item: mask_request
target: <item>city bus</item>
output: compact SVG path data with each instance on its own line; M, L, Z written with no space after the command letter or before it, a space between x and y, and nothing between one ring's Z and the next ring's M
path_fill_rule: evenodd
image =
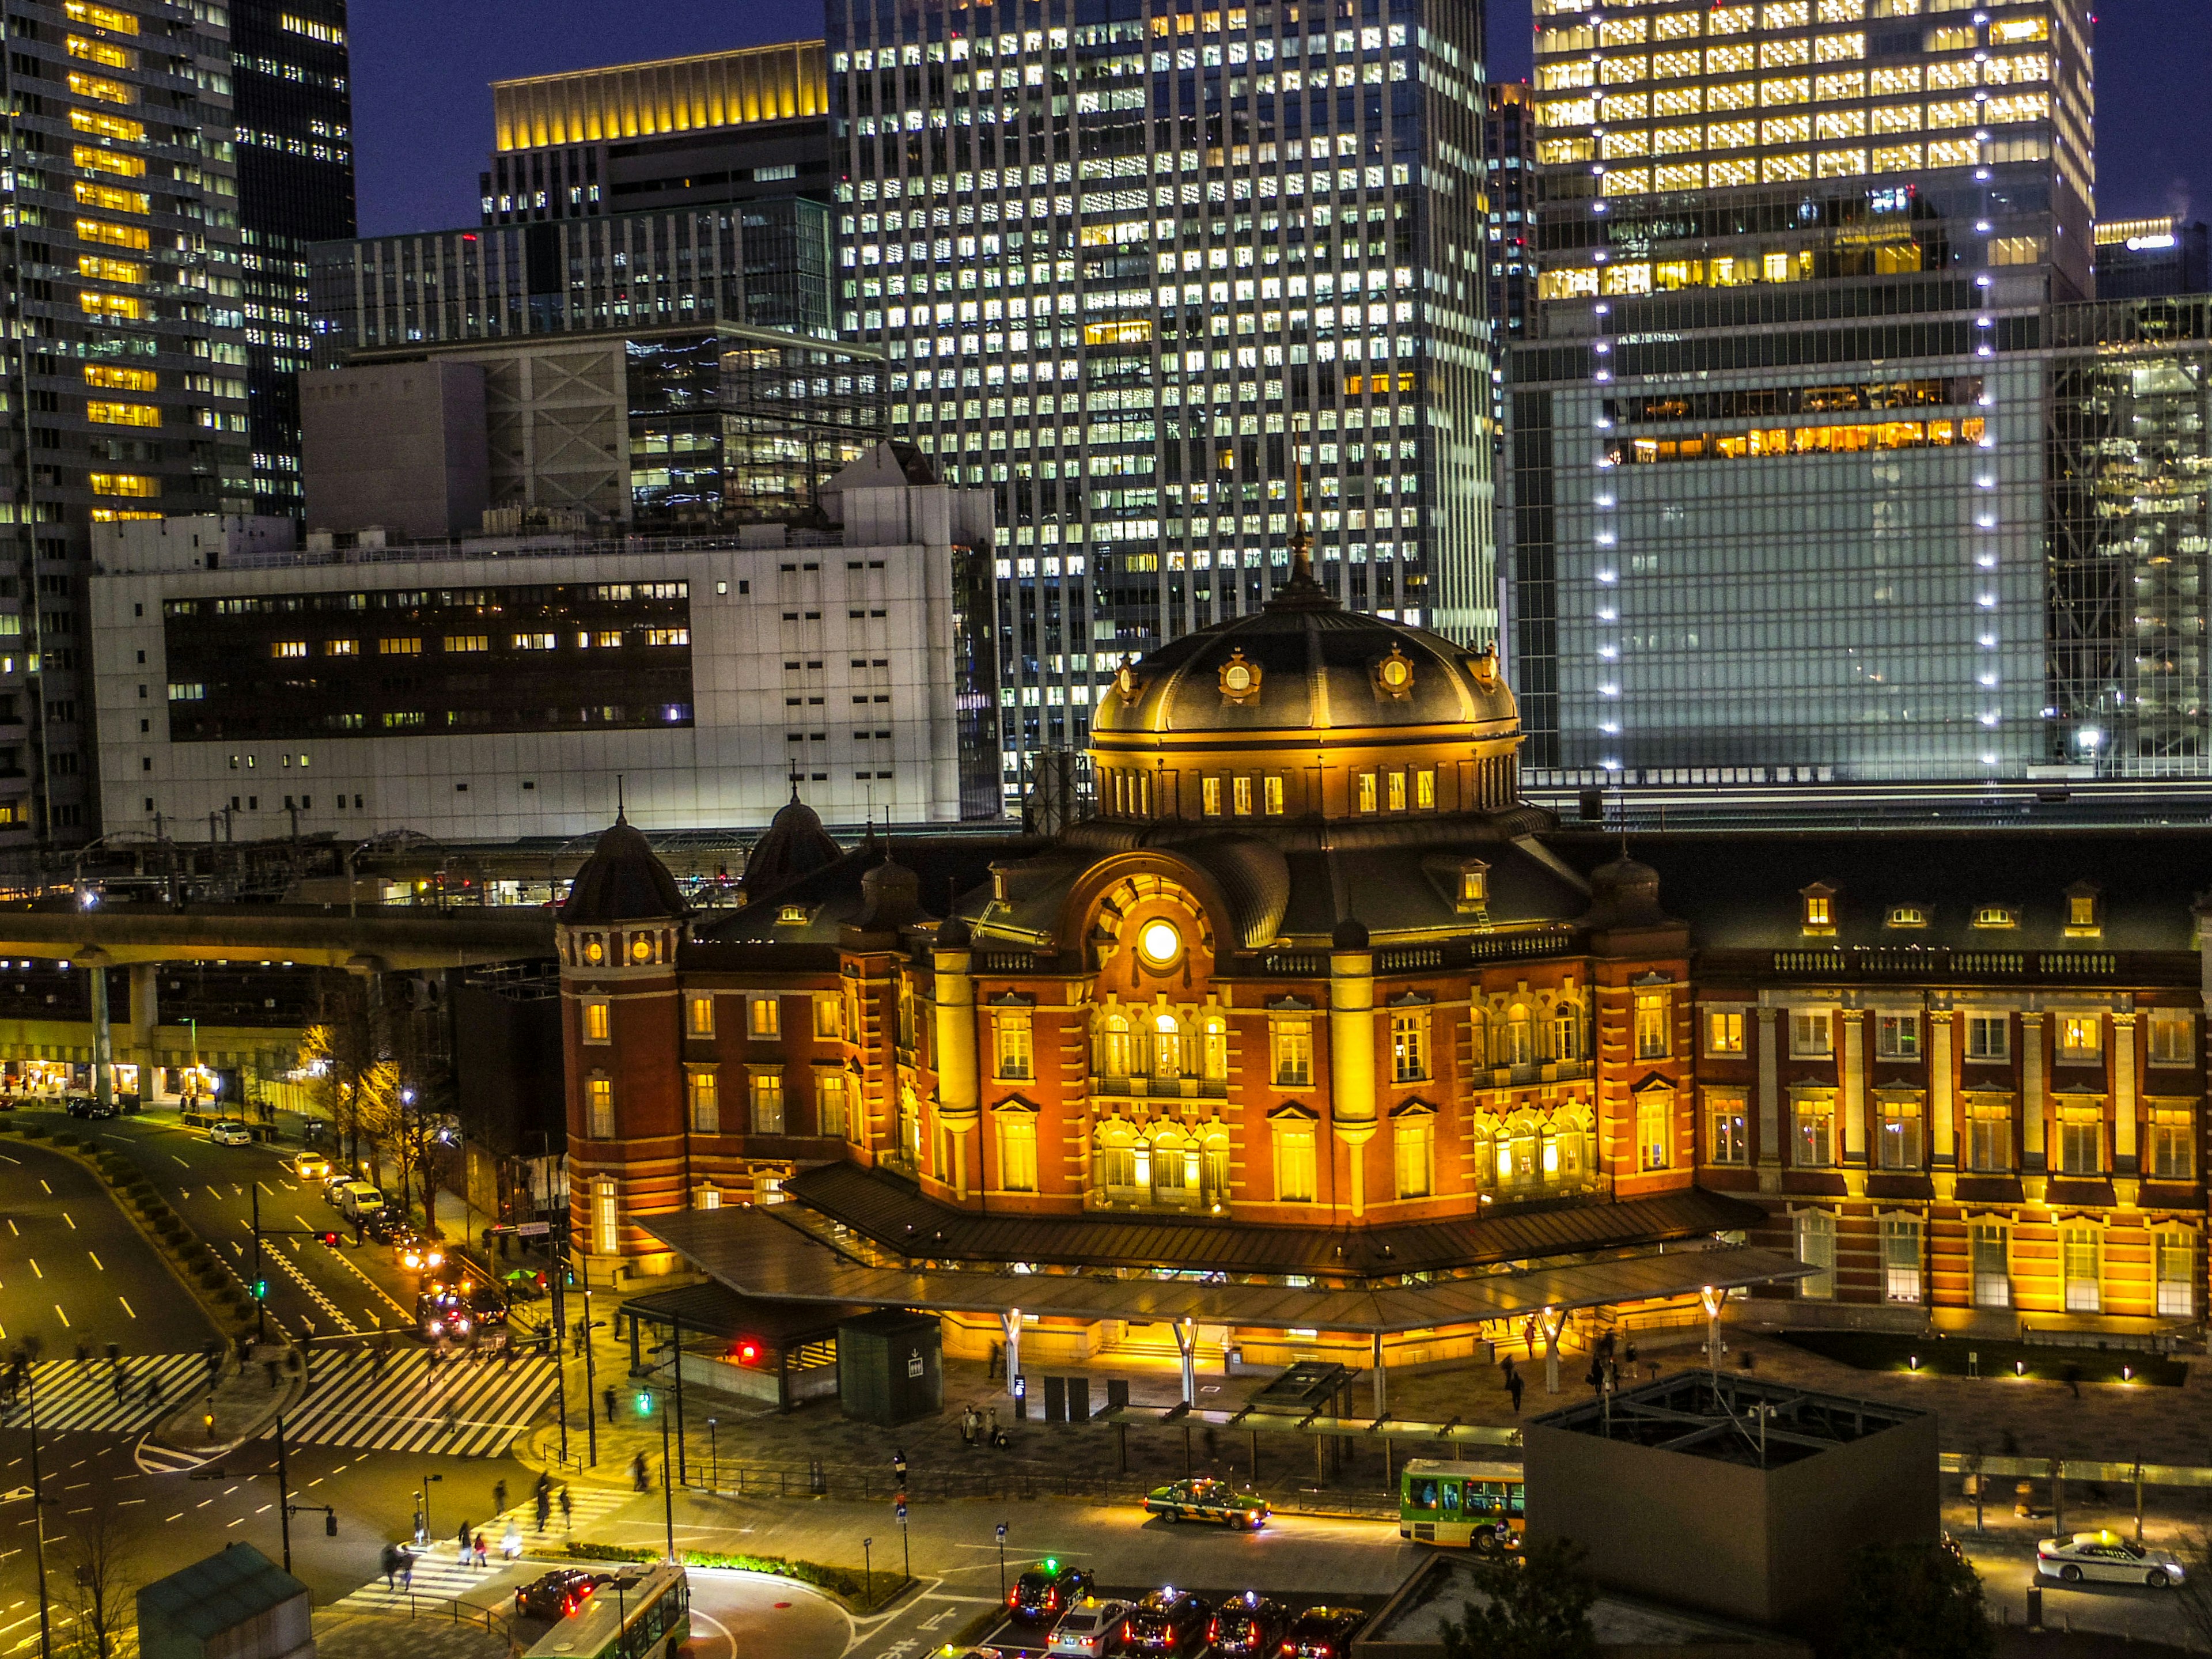
M673 1659L691 1635L687 1574L680 1565L659 1563L623 1569L528 1650L526 1659Z
M1517 1550L1525 1528L1525 1483L1521 1466L1512 1464L1415 1459L1405 1463L1401 1481L1400 1536L1417 1541L1474 1548L1488 1553Z

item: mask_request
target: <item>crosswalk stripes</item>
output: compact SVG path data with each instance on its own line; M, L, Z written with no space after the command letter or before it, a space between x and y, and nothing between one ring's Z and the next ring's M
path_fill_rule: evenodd
M103 1358L82 1367L68 1359L43 1361L32 1367L38 1424L41 1432L88 1431L122 1434L147 1428L198 1386L205 1376L205 1362L200 1354L130 1356L122 1361L122 1389L118 1395L115 1374ZM23 1427L30 1422L29 1397L20 1393L10 1407L0 1414L0 1426Z
M427 1350L404 1351L385 1366L380 1376L364 1357L356 1357L333 1371L327 1361L319 1367L307 1400L286 1418L287 1434L296 1443L373 1449L490 1456L503 1454L554 1395L558 1379L555 1362L544 1357L529 1357L504 1364L493 1361L449 1361L433 1369Z
M337 1601L330 1612L375 1613L406 1609L409 1596L487 1603L493 1571L460 1565L457 1554L456 1534L418 1547L410 1583L387 1589L380 1577ZM534 1496L471 1528L486 1539L493 1570L503 1565L499 1549L511 1520L520 1535L525 1562L538 1565L555 1558L569 1538L586 1538L591 1526L629 1503L636 1494L616 1489L570 1486L570 1525L564 1530L557 1503L553 1505L546 1532L537 1533ZM500 1583L498 1595L503 1598L524 1578Z

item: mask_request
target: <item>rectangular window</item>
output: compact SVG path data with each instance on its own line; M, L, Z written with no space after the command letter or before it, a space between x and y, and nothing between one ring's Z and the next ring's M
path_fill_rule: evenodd
M848 1133L848 1079L842 1072L825 1072L818 1075L817 1086L817 1134L842 1139Z
M1706 1094L1708 1133L1707 1161L1717 1164L1741 1165L1748 1163L1748 1141L1744 1097L1740 1093L1708 1091Z
M780 1000L773 995L750 997L748 1003L749 1034L755 1040L776 1038L781 1036Z
M846 1008L842 997L836 995L817 995L813 1000L813 1035L817 1041L836 1041L843 1039L846 1030Z
M586 1079L586 1097L591 1139L611 1139L615 1133L611 1079L603 1077L596 1077Z
M161 410L156 406L115 402L92 400L87 404L87 419L93 423L126 426L147 428L159 428L162 424Z
M1801 1297L1809 1299L1832 1299L1835 1294L1836 1224L1834 1216L1820 1211L1801 1212L1796 1218L1798 1261L1817 1270L1798 1280Z
M2008 1172L2012 1167L2011 1137L2011 1109L2008 1102L1968 1099L1966 1109L1966 1169L1976 1173Z
M1235 816L1243 817L1251 815L1253 808L1252 781L1249 776L1237 775L1231 780L1232 792L1232 811Z
M2058 1058L2063 1060L2095 1060L2101 1052L2101 1015L2063 1015L2058 1018L2057 1031Z
M1407 797L1405 772L1395 770L1385 775L1387 788L1386 793L1388 809L1392 811L1402 811L1407 810Z
M2193 1063L2193 1018L2187 1011L2178 1009L2154 1009L2149 1012L2148 1024L2148 1060L2154 1066L2187 1066Z
M761 1134L781 1134L784 1131L783 1078L779 1072L755 1072L750 1078L751 1123L752 1133Z
M489 652L489 636L482 635L459 635L444 636L443 649L449 653L473 653Z
M719 1133L719 1096L717 1074L711 1069L698 1069L687 1073L688 1106L691 1130L696 1133Z
M1706 1018L1706 1054L1716 1056L1741 1056L1744 1052L1744 1014L1740 1011L1708 1011Z
M1025 1112L1007 1112L998 1115L999 1152L1001 1188L1010 1192L1033 1193L1038 1188L1038 1137L1036 1115Z
M1972 1060L2001 1061L2009 1059L2009 1014L1968 1014L1966 1020L1966 1058Z
M1394 1012L1391 1017L1395 1082L1402 1084L1426 1080L1430 1076L1427 1060L1429 1016L1425 1010Z
M594 1182L592 1214L595 1249L599 1254L611 1256L617 1252L619 1242L617 1189L612 1179L601 1179Z
M1271 1023L1271 1039L1275 1085L1280 1088L1304 1088L1310 1085L1312 1079L1312 1039L1310 1021L1304 1018L1279 1018Z
M2059 1127L2059 1171L2069 1176L2095 1176L2103 1173L2102 1154L2103 1116L2100 1107L2061 1107Z
M1917 1304L1922 1300L1922 1223L1917 1218L1884 1217L1881 1223L1885 1298L1887 1302Z
M1976 1222L1970 1225L1970 1266L1973 1305L1979 1307L2000 1309L2010 1307L2008 1260L2008 1228L2002 1223Z
M1878 1103L1880 1133L1878 1156L1880 1167L1889 1171L1917 1171L1923 1167L1922 1103L1916 1098L1893 1097L1883 1097Z
M686 998L686 1030L688 1036L696 1038L711 1038L714 1034L714 1000L711 994L692 994Z
M379 640L379 653L385 655L416 655L421 653L422 640L418 637L391 637Z
M1911 1060L1918 1058L1920 1052L1920 1030L1917 1014L1884 1014L1877 1017L1877 1057L1887 1059Z
M1364 813L1372 813L1378 810L1377 774L1364 772L1358 776L1358 811Z
M587 1042L602 1043L610 1041L611 1025L611 1005L606 999L586 999L582 1006L583 1040Z
M2161 1317L2188 1318L2194 1316L2194 1236L2183 1229L2169 1229L2154 1233L2156 1288L2156 1311Z
M2100 1313L2101 1310L2101 1285L2100 1240L2098 1230L2093 1226L2075 1226L2061 1229L2064 1309L2069 1312Z
M1790 1017L1790 1054L1795 1058L1825 1059L1832 1056L1832 1017L1829 1010L1824 1009L1791 1011Z
M1434 1188L1433 1118L1425 1111L1401 1115L1394 1125L1396 1167L1396 1193L1401 1200L1431 1196Z
M1664 1170L1670 1167L1674 1097L1672 1090L1650 1089L1637 1097L1636 1117L1639 1168L1647 1171Z
M1436 775L1433 769L1423 769L1414 773L1415 787L1415 805L1418 810L1433 810L1436 805Z
M1277 1198L1282 1201L1312 1202L1316 1192L1316 1134L1312 1124L1298 1121L1276 1125L1273 1134Z
M1634 1005L1636 1058L1642 1060L1666 1059L1671 1053L1671 993L1664 988L1636 991Z
M1220 778L1209 776L1201 780L1201 799L1203 815L1209 817L1219 816L1222 810Z
M1832 1097L1826 1095L1802 1095L1795 1101L1795 1166L1806 1169L1825 1169L1833 1165L1833 1137L1834 1108Z
M2148 1174L2154 1179L2187 1182L2194 1180L2193 1112L2187 1105L2153 1107L2150 1112Z
M1270 775L1262 778L1262 803L1265 814L1270 816L1281 816L1285 809L1284 781L1281 776Z
M994 1014L996 1077L1003 1081L1027 1081L1034 1079L1033 1038L1031 1014L1027 1011L1000 1011Z

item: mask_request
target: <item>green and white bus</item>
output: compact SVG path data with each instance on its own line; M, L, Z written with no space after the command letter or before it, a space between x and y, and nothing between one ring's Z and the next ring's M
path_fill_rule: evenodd
M1525 1484L1522 1467L1512 1464L1415 1459L1405 1463L1401 1479L1400 1524L1401 1538L1493 1553L1518 1550L1525 1528Z
M526 1659L673 1659L691 1634L687 1576L682 1566L659 1562L647 1566L623 1568L529 1649Z

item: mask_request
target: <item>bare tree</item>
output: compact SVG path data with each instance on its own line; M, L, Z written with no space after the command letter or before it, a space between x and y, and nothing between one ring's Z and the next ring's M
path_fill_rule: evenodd
M2185 1629L2191 1633L2192 1648L2212 1648L2212 1539L2201 1528L2184 1531L2177 1535L2174 1552L2184 1567L2183 1578L2171 1591Z
M111 1497L99 1497L62 1553L68 1572L58 1597L66 1613L66 1628L57 1650L72 1659L127 1659L137 1653L135 1598L138 1584L131 1567L131 1551Z

